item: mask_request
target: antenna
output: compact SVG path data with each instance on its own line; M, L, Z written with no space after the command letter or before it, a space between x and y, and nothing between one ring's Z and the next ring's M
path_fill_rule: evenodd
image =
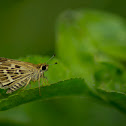
M53 64L48 64L49 66L52 65L57 64L57 62Z
M51 59L55 57L55 54L46 62L47 64ZM57 63L58 62L54 63L57 64Z

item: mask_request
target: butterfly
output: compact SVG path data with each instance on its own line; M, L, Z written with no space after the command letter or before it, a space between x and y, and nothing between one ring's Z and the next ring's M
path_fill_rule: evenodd
M44 78L44 72L48 70L48 68L49 64L45 63L41 64L34 64L27 62L20 61L11 59L7 59L7 58L0 57L0 88L3 89L7 89L6 94L10 94L15 91L23 87L25 88L29 83L31 81L36 81L38 80L40 82L40 78ZM48 61L54 57L54 55L48 60ZM39 85L39 92L40 90L40 84ZM55 64L57 64L56 62Z

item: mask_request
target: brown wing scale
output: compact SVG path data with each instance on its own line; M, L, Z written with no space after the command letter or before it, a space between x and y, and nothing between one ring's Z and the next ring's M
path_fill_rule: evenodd
M33 73L35 68L34 69L34 64L20 61L3 58L0 58L0 88L4 89L8 89L7 92L8 93L10 93L17 90L22 87L26 85L28 81L32 80L30 79Z
M27 77L17 82L13 82L11 87L9 88L8 89L6 93L8 94L13 92L21 88L22 87L23 87L28 84L31 79L31 77Z

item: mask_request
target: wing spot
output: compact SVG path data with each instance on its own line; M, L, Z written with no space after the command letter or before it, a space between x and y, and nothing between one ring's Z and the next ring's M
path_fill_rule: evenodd
M0 77L6 76L6 74L0 74Z
M13 87L10 88L16 90L16 89L17 88L13 86Z
M0 60L0 62L7 61L8 59L1 57Z
M13 86L17 87L15 88L19 88L19 85L17 84Z
M7 86L13 83L14 82L11 82L9 83L1 86L3 87Z
M2 71L0 71L0 73L5 73Z
M8 63L0 63L1 64L2 64L2 65L7 67L8 65L10 67L12 65Z
M11 72L15 70L7 70L5 71L10 71Z
M23 74L26 72L23 70L19 70L20 73Z
M22 66L16 65L15 64L15 68L20 68Z
M3 81L8 79L8 77L2 77L4 78L0 78L0 81Z
M16 90L12 87L11 86L10 90L14 91Z
M2 67L1 65L0 69L8 69L8 67Z
M11 78L16 79L22 77L20 76L14 76Z
M20 86L18 87L22 87L22 86L20 83L16 83Z
M7 73L9 74L13 74L13 72L8 71Z

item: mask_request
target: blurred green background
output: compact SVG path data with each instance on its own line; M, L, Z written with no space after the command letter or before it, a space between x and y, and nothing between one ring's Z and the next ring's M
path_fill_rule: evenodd
M56 21L59 15L66 10L82 8L85 9L87 8L92 9L104 10L108 12L112 12L119 15L124 16L126 16L125 9L125 1L123 0L118 1L110 0L101 0L103 1L97 0L65 0L61 1L57 0L53 0L53 1L49 0L43 1L45 0L17 0L19 1L13 0L6 0L2 1L2 0L0 2L0 39L1 47L0 51L1 57L16 58L17 58L31 54L48 55L49 53L50 57L55 51L55 33L56 35L55 29Z
M84 9L88 8L89 9L93 9L101 11L107 11L105 12L116 14L125 18L126 14L126 7L125 9L126 1L124 0L117 1L111 0L87 0L61 0L63 1L56 0L50 1L52 0L17 0L19 1L13 0L1 0L0 3L0 57L13 58L17 59L23 57L30 55L47 55L52 56L56 51L56 35L57 31L56 26L59 15L63 12L67 10L74 10L82 8ZM95 102L88 100L85 96L85 99L69 97L68 98L60 98L49 100L43 102L39 101L34 102L19 106L12 109L6 111L0 112L0 126L4 126L5 125L9 126L11 125L15 126L20 125L40 125L49 126L55 125L60 126L69 125L102 126L113 126L111 125L120 126L125 126L126 116L114 108L101 104L95 101Z

